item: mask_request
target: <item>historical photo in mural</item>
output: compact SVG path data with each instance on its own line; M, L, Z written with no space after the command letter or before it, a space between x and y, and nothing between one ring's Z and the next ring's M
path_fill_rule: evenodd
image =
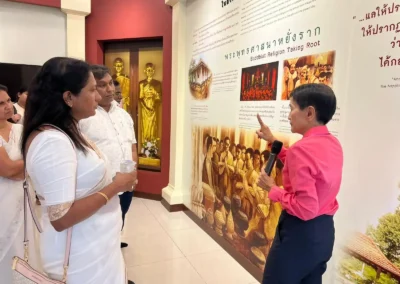
M297 87L309 83L318 83L325 84L331 87L333 86L333 79L335 59L335 54L334 51L295 58L285 60L283 66L282 92L281 97L282 100L289 100L292 92Z
M241 88L240 101L267 101L276 100L277 91L278 71L279 62L274 62L272 63L265 64L244 68L242 69L241 84Z
M189 80L190 90L192 97L196 100L204 100L209 98L210 94L210 88L212 81L212 73L206 63L201 59L198 60L192 59L190 66L189 73Z
M269 157L270 153L266 143L257 138L254 131L240 130L225 128L192 126L193 156L192 189L191 193L192 201L192 211L219 235L224 238L261 270L264 269L266 258L271 247L281 210L281 204L269 201L268 193L257 186L257 180ZM279 159L271 175L275 177L277 185L282 185L282 174L283 164Z
M367 284L371 283L388 284L400 284L400 204L395 210L380 217L375 225L371 225L363 232L357 232L351 235L347 241L341 245L341 249L339 258L340 260L337 266L337 280L341 283L357 283Z

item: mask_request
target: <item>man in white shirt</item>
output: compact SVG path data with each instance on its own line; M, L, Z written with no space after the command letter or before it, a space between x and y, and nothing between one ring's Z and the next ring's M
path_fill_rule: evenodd
M111 166L113 176L120 171L120 165L122 161L129 160L134 160L137 164L137 143L134 130L133 120L127 112L118 106L118 104L114 99L114 95L115 89L111 75L107 67L100 65L93 65L91 68L97 83L97 92L101 95L102 99L99 103L96 111L96 115L84 120L81 120L79 124L82 132L87 138L96 144L98 148L102 151L107 158ZM125 192L119 195L121 207L123 223L125 220L125 216L130 206L134 192ZM127 243L121 243L121 248L128 247Z

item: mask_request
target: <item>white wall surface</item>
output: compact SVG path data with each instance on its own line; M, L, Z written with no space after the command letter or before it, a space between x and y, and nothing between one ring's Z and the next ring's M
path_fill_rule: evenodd
M0 0L0 62L5 63L36 65L41 65L49 59L56 56L66 56L66 15L59 9L26 4L9 2Z

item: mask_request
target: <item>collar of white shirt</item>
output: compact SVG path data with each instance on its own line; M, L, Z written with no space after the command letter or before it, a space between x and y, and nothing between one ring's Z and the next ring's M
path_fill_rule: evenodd
M111 106L109 111L108 112L110 113L114 111L119 107L117 102L114 99L111 103ZM105 109L100 106L97 107L98 109L99 110L107 112Z

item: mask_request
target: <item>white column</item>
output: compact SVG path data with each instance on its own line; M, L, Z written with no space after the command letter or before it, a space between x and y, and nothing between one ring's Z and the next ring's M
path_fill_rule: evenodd
M169 184L162 191L162 196L170 205L183 204L183 179L184 155L181 150L184 148L184 131L185 119L184 115L186 102L185 89L185 84L187 80L185 63L186 15L186 0L165 0L165 3L173 7L172 32L172 68L171 97L171 127L170 150L170 161Z
M90 14L91 10L91 0L61 0L61 9L67 16L67 24L66 22L67 30L67 49L66 47L68 57L72 57L84 60L85 58L85 17Z

